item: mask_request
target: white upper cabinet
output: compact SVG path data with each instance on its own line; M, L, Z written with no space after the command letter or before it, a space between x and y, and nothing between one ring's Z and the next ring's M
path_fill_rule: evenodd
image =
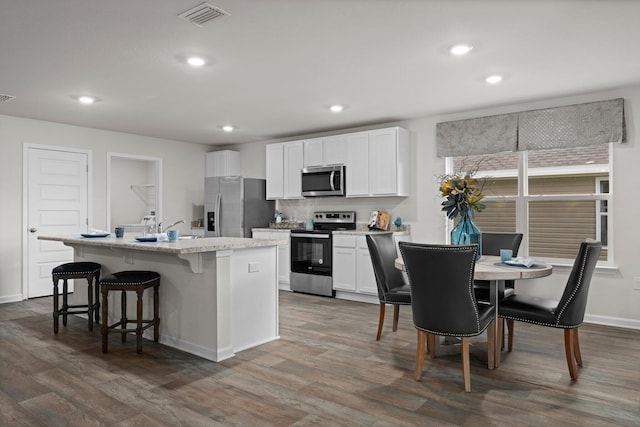
M323 160L325 166L338 165L343 165L345 162L345 135L337 135L325 138L324 137L323 146Z
M369 132L359 132L346 135L346 140L345 144L346 152L345 160L346 168L346 197L365 197L369 196Z
M284 199L291 199L302 198L302 182L301 171L303 167L303 144L302 140L297 142L290 142L284 143Z
M269 200L280 199L284 198L284 143L277 143L275 144L270 144L266 146L266 198Z
M293 142L270 144L266 146L266 197L268 200L281 199L289 199L302 198L301 191L301 170L303 167L303 141Z
M402 196L408 196L410 189L409 185L410 173L409 165L410 159L410 143L408 130L397 127L355 133L346 135L346 197L355 197Z
M323 166L341 165L345 163L345 135L338 135L329 137L310 139L304 141L304 167Z
M404 129L395 127L386 129L375 130L370 132L369 147L369 158L370 196L409 196L409 164L409 132Z
M323 166L323 144L324 142L322 138L315 138L317 139L304 140L304 167Z
M207 177L240 176L240 154L238 151L228 150L219 150L221 151L210 152L206 153L205 162L205 176Z
M267 145L267 198L271 200L276 199L292 199L301 198L301 169L305 167L340 165L346 165L346 197L363 197L408 196L410 191L409 183L410 175L410 140L408 131L398 127L388 128L299 141L271 144Z

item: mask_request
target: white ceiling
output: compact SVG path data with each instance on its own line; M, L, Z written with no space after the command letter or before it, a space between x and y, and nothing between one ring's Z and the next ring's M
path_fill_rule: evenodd
M525 0L209 0L211 4L231 13L199 27L176 16L203 1L193 0L0 0L0 94L15 96L11 101L0 103L0 114L10 115L177 140L216 145L257 141L340 129L538 99L583 93L640 83L640 1ZM457 41L474 44L471 54L463 58L451 57L446 49ZM198 70L183 63L187 55L204 55L211 63ZM102 101L89 106L79 105L73 98L81 95L94 95ZM483 79L492 73L504 74L504 81L498 86L488 86ZM338 102L347 106L342 114L329 113L327 107ZM239 129L230 135L219 128L227 123Z

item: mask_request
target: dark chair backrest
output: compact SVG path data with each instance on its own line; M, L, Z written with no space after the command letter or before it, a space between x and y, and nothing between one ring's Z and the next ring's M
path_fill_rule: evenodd
M511 249L514 257L517 256L520 245L523 237L523 233L496 233L482 232L482 255L500 255L500 249Z
M401 271L395 267L395 260L397 257L397 253L393 237L391 233L385 233L381 234L367 234L366 239L372 262L377 285L379 298L382 303L386 301L385 294L395 288L405 285L405 281Z
M602 248L601 242L595 241L586 241L581 243L579 250L562 296L556 310L556 325L568 327L578 326L583 322L591 279Z
M437 245L400 242L399 245L411 286L412 309L414 323L417 328L439 335L472 336L481 332L477 302L473 290L473 278L478 247L474 245Z

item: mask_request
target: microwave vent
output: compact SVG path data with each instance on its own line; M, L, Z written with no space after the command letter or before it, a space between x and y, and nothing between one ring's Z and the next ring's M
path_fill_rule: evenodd
M15 96L8 95L4 94L0 94L0 102L8 102L16 98L15 97Z
M201 26L217 18L222 17L230 14L217 7L205 2L179 14L178 17L186 20L196 25Z

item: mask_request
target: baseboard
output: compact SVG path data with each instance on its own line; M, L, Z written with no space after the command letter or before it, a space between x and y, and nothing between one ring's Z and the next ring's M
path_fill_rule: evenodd
M377 295L373 295L363 294L337 290L335 296L337 299L341 299L359 302L362 302L374 304L379 304L379 300Z
M12 295L0 297L0 304L16 302L23 301L22 294L14 294L16 295Z
M640 329L640 320L632 319L621 318L606 316L590 315L586 314L584 319L585 323L589 323L602 325L616 327L632 329Z

